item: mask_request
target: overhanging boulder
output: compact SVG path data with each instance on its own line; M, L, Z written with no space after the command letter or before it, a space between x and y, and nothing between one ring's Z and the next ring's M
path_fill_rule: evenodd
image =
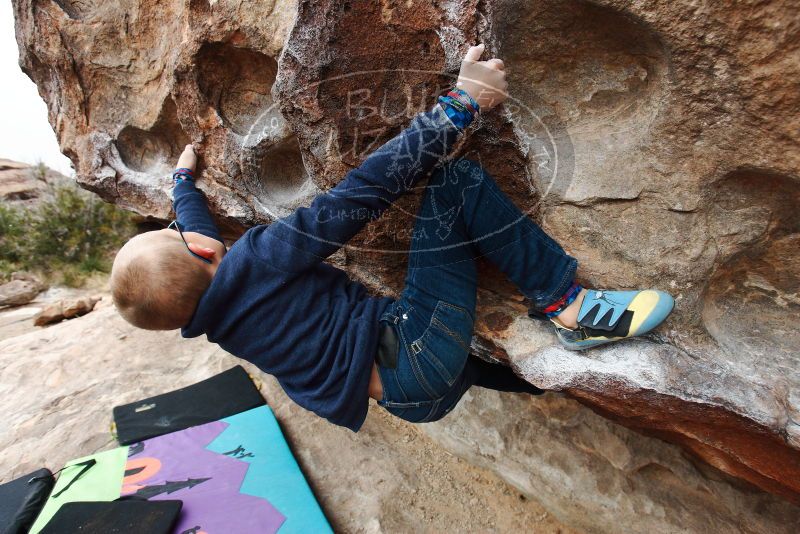
M299 3L96 1L14 0L22 66L40 88L62 148L75 164L79 183L113 202L159 220L170 218L169 171L183 144L192 140L202 148L201 181L224 233L233 238L248 226L273 220L331 185L450 85L466 47L479 39L506 61L512 98L504 108L485 116L480 130L469 137L460 154L482 161L509 195L581 261L580 277L595 287L661 287L677 296L677 309L667 324L645 340L578 355L562 351L541 325L526 318L523 302L499 273L484 267L475 350L483 356L507 361L538 386L562 390L625 425L680 444L719 469L795 502L800 502L800 365L798 216L800 160L800 63L796 59L796 17L789 0L738 6L681 1L642 5L616 1L549 0L533 3L516 0L421 2L304 1ZM394 294L401 288L416 198L412 195L362 232L335 260L376 291Z

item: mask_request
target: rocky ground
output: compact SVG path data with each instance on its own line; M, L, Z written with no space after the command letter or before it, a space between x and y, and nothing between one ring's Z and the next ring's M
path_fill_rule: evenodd
M46 328L32 327L32 318L41 308L58 299L96 293L97 288L80 291L54 288L24 307L0 310L0 394L4 411L0 423L0 483L44 465L55 471L69 459L116 446L111 431L111 407L190 384L234 365L238 361L203 340L182 340L177 332L153 333L135 329L120 319L106 297L91 314ZM363 430L356 434L329 424L291 403L274 380L248 366L276 415L332 525L338 532L533 532L547 534L578 532L566 527L535 500L529 498L490 471L451 454L416 427L393 417L373 404Z
M292 403L274 380L245 363L274 411L332 524L341 532L559 532L616 533L623 524L625 531L656 534L724 532L754 534L792 534L800 520L800 509L729 477L683 454L677 447L638 434L604 419L561 394L553 393L537 398L472 389L448 418L429 425L411 425L372 405L364 428L357 434L327 423ZM56 469L72 457L113 447L111 407L187 385L241 362L201 339L184 340L175 332L148 332L132 328L117 315L106 294L90 314L45 328L33 327L33 316L53 302L88 295L104 295L105 279L96 277L82 290L53 287L25 306L0 309L0 396L4 412L0 422L0 482L43 465Z

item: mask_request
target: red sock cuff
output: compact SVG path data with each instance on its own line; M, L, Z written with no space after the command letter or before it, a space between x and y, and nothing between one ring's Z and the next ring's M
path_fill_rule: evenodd
M550 317L554 316L561 312L565 308L574 302L581 290L583 289L581 285L574 281L573 283L564 295L554 303L542 310L543 313Z

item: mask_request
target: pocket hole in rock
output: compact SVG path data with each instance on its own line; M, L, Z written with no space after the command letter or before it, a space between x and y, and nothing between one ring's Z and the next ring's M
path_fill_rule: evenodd
M516 0L499 0L495 17L496 33L500 38L501 55L508 65L509 93L527 104L542 101L566 123L604 123L650 112L668 67L668 60L665 48L657 35L638 22L613 10L582 1L550 0L534 5Z
M519 137L528 154L529 168L544 196L581 202L603 198L632 199L640 195L646 163L638 150L661 109L669 72L669 53L659 35L635 19L613 9L581 0L547 0L535 3L518 0L497 0L493 19L501 56L507 64L510 100L506 107L512 113ZM547 145L552 136L555 147ZM547 124L545 132L539 124Z
M117 136L116 145L123 162L128 168L140 172L154 174L168 174L173 168L177 159L190 140L181 127L177 117L177 109L174 102L171 98L167 98L157 121L153 127L147 130L129 125L123 128Z
M796 323L800 313L800 219L797 215L797 207L800 203L800 182L788 176L759 171L738 171L716 183L710 215L717 227L717 247L724 252L724 259L716 268L706 287L703 303L703 321L708 331L731 355L743 358L743 364L753 364L753 356L767 356L776 364L795 370L799 360L797 349L800 344L800 329Z
M94 0L53 0L67 15L70 19L77 20L82 19L97 9Z
M314 189L304 167L297 137L292 136L268 148L261 159L260 172L260 181L263 194L263 200L274 206L290 208L293 202L305 197Z
M265 112L283 120L277 108L273 103L271 91L277 72L277 63L275 59L254 50L236 47L226 43L207 43L200 50L196 60L198 67L198 83L202 92L209 103L216 108L226 127L243 136L256 133L251 131L254 124L268 123L263 116Z

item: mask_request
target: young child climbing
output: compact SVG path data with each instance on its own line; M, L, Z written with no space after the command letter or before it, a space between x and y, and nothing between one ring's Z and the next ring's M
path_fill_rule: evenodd
M497 265L532 303L531 314L550 318L560 341L569 349L582 349L646 333L662 322L673 308L673 298L660 291L605 291L582 288L575 280L576 262L501 192L490 175L475 162L464 159L446 161L447 154L476 114L489 111L507 98L504 65L500 59L480 60L484 46L471 47L463 61L456 87L440 99L430 112L419 113L405 130L370 155L333 188L279 221L251 228L227 250L211 218L203 195L194 185L195 154L192 146L186 146L173 176L176 221L166 229L144 233L130 240L117 254L111 276L113 299L122 316L134 325L149 329L181 329L183 337L207 336L208 340L276 377L292 400L334 423L358 431L365 419L370 396L392 413L413 423L437 420L449 412L472 385L507 391L542 393L504 366L492 364L470 355L477 291L476 257L485 257ZM405 287L399 299L369 296L363 286L325 260L419 181L430 174L413 232Z

